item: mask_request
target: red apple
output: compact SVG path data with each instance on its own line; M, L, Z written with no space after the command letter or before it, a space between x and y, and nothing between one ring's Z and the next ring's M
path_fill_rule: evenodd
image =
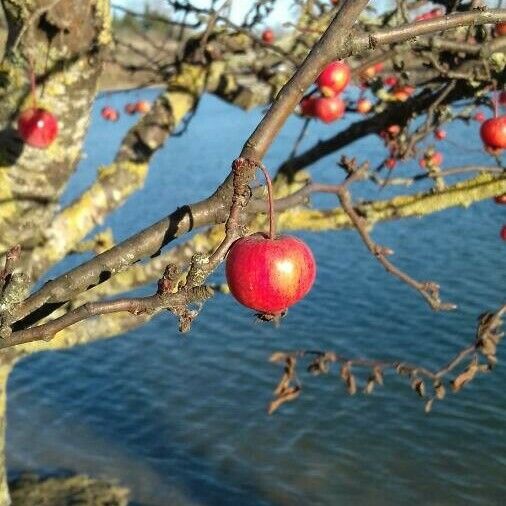
M316 264L310 248L301 240L293 236L281 236L271 239L265 234L258 233L238 240L231 247L226 260L226 277L232 295L242 304L258 312L274 315L278 315L300 300L308 293L312 286L316 275Z
M485 115L483 112L479 111L477 112L476 112L474 116L474 120L475 120L481 123L485 121Z
M503 225L500 232L500 236L502 240L506 241L506 225Z
M495 203L502 205L506 205L506 194L502 194L495 197L494 198Z
M438 140L443 140L446 138L447 134L445 130L441 129L436 129L434 132L434 137Z
M145 100L140 100L134 104L135 108L135 112L142 114L144 114L150 111L151 109L151 104L149 101Z
M335 96L333 97L320 97L315 99L314 104L314 115L319 119L325 123L330 123L340 118L344 115L345 109L345 103L340 96Z
M312 97L308 96L302 99L300 103L300 111L301 115L309 117L311 117L315 116L315 103L316 99Z
M506 149L506 116L500 116L498 117L491 118L482 123L480 130L480 135L482 140L486 147L491 148L494 150L499 149Z
M362 98L357 101L357 111L362 114L367 114L372 109L372 105L370 101L364 98Z
M334 61L326 66L317 79L316 83L323 95L328 96L333 96L343 91L349 83L351 76L351 72L349 66L343 61Z
M500 22L502 23L497 23L495 27L497 35L502 36L506 35L506 22Z
M432 152L431 154L427 154L421 159L420 159L419 163L422 168L424 168L429 167L427 168L437 167L441 166L441 165L443 161L443 157L442 153L435 151L437 152Z
M273 30L269 28L266 28L262 33L262 41L267 44L271 44L274 42L275 38L275 36Z
M406 85L404 86L396 86L392 91L395 98L399 101L403 102L409 99L412 94L413 94L414 90L415 89L411 86Z
M397 160L393 158L388 158L385 162L385 166L390 170L394 169L397 163Z
M110 121L115 122L119 119L119 115L118 111L114 108L110 106L104 106L101 111L101 115L106 121Z
M397 85L398 81L397 77L393 75L389 75L384 78L383 83L387 86L388 86L392 87Z
M136 104L134 103L126 103L124 107L124 112L130 115L132 115L136 113Z
M47 148L55 139L58 133L58 125L56 117L52 113L47 110L42 108L35 107L26 109L19 115L17 125L18 133L25 143L33 147L43 149Z

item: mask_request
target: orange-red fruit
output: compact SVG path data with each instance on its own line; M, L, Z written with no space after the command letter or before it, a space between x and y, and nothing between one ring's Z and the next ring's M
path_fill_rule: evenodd
M303 98L300 103L300 109L301 115L311 117L315 115L315 103L316 99L308 96Z
M124 107L124 112L130 115L132 115L136 113L136 103L126 103Z
M502 149L506 148L506 116L500 116L498 117L491 118L482 123L480 130L480 135L483 142L487 147L494 149Z
M383 82L386 86L390 86L392 87L397 85L398 81L397 77L393 75L389 75L384 78Z
M428 157L423 157L425 158L420 159L419 163L422 168L429 167L440 167L443 161L443 157L442 153L438 152L434 152L433 154Z
M385 162L385 166L390 170L394 169L397 163L397 160L393 158L388 158Z
M144 114L150 111L151 109L151 104L149 101L145 100L140 100L134 104L135 108L135 112L139 113Z
M262 41L267 44L271 44L273 43L275 38L274 33L269 27L262 32Z
M482 112L476 112L474 116L474 119L479 122L481 123L485 121L485 114Z
M357 111L362 114L367 114L372 109L372 105L370 101L366 99L362 98L357 101Z
M501 22L503 23L497 23L495 29L496 27L496 31L497 35L501 36L505 36L506 34L506 22Z
M395 98L399 101L403 102L409 99L412 94L413 94L414 90L415 89L411 86L406 85L404 86L396 86L393 90L393 94Z
M42 108L29 108L22 111L18 118L17 125L18 133L25 143L35 148L44 149L48 147L55 139L58 133L58 125L55 116L47 110Z
M434 132L434 137L438 140L443 140L446 138L447 134L445 130L440 129L436 129Z
M506 241L506 225L503 225L500 232L500 236L502 240Z
M114 108L110 106L104 106L101 111L101 117L107 121L117 122L116 121L118 120L119 116L119 115L118 111Z
M316 274L316 264L310 248L301 240L293 236L281 236L271 239L266 235L259 233L237 240L230 249L226 261L226 277L231 293L241 304L258 312L275 315L280 314L303 298L310 290L314 282Z
M325 123L330 123L340 118L344 115L345 109L345 103L340 96L336 96L332 97L319 97L314 100L314 115L319 119Z
M349 66L343 61L334 61L326 66L317 79L316 83L322 94L329 97L338 94L344 90L350 81L351 73Z
M495 197L494 198L495 203L503 205L506 205L506 194L502 194Z

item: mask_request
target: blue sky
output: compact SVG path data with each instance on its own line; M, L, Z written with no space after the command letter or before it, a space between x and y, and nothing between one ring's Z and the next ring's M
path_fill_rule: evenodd
M270 17L269 22L274 25L288 21L294 16L290 11L290 7L293 3L292 0L278 0L276 8ZM249 9L253 2L249 0L232 0L232 19L237 22L242 21L244 15ZM112 0L112 3L122 5L138 11L142 11L145 1L143 0ZM200 7L207 7L211 4L209 0L193 0L193 4ZM162 6L165 4L164 0L148 0L148 3L154 6ZM384 5L390 0L377 0L369 3L379 6Z

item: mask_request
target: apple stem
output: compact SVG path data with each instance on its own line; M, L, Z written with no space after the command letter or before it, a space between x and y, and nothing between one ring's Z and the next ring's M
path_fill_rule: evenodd
M275 236L275 224L274 201L273 196L272 181L268 172L265 166L261 163L259 163L259 167L263 173L266 181L268 192L269 216L269 238L274 240Z

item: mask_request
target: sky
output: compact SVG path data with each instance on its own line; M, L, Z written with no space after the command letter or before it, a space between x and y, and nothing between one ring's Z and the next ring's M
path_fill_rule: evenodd
M273 25L278 25L290 20L294 16L290 12L290 7L292 4L292 0L278 0L277 4L275 9L267 21ZM232 0L232 9L231 16L233 21L239 23L243 20L244 15L249 9L253 2L249 0ZM146 0L112 0L113 4L122 5L137 11L142 11ZM192 3L199 7L209 7L210 0L193 0ZM148 0L148 4L159 7L165 4L164 0ZM385 5L390 0L377 0L373 2L376 6Z

